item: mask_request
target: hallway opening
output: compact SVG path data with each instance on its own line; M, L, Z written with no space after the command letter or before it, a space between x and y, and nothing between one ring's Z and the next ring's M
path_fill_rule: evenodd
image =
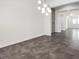
M72 4L68 4L68 5L60 6L55 8L55 11L51 13L53 14L52 17L56 17L52 19L52 22L53 24L52 24L52 29L53 29L52 31L52 33L56 34L57 33L60 37L61 33L66 32L67 30L72 30L73 31L75 29L75 31L78 31L79 30L79 7L78 7L79 3L72 3ZM54 7L52 11L54 10ZM55 31L53 32L53 30ZM56 12L54 13L54 12ZM54 16L53 15L54 15ZM54 29L53 29L54 28Z

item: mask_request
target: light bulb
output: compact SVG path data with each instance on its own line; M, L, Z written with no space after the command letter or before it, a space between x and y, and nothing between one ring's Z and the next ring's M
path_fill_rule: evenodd
M51 9L49 8L47 8L48 12L51 12Z
M46 8L47 6L47 4L42 5Z
M45 13L46 16L48 16L48 13Z
M36 9L41 10L41 7L40 6Z
M45 13L45 8L42 8L42 9L41 13Z
M43 2L40 0L38 0L37 3L40 4Z

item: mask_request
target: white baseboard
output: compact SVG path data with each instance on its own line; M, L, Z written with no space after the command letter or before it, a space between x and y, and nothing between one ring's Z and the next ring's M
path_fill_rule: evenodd
M28 37L24 39L12 42L7 42L9 43L6 42L1 44L0 47L1 48L2 48L12 45L25 41L30 40L34 38L35 38L45 35L43 34L39 34L41 35L37 35L29 37Z

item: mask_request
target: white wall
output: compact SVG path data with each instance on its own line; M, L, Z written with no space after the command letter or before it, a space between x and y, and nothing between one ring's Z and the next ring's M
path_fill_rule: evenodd
M0 48L6 46L17 43L18 42L19 42L33 38L39 36L44 35L44 19L43 21L44 18L41 14L37 9L37 5L38 7L37 2L36 0L0 0Z
M65 30L64 31L68 29L68 18L66 14L67 13L64 13L61 18L62 18L61 22L62 26L61 24L61 30Z
M71 15L66 13L68 12L61 12L63 13L59 12L61 13L56 13L56 17L55 26L55 32L61 32L61 30L65 30L64 31L68 29L70 27L68 26L72 24L69 24L70 20L69 22L70 18L69 15Z
M55 32L61 32L61 23L62 17L60 13L55 13L55 17L56 15L55 20Z
M51 14L50 12L48 16L44 16L44 33L47 35L51 35L52 31L52 19Z

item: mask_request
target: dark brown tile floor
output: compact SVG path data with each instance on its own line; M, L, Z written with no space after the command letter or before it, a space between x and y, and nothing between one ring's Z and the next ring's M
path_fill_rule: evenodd
M59 34L55 34L54 38L53 36L41 36L41 37L30 40L23 42L13 45L6 47L0 49L0 59L79 59L79 37L77 36L79 36L78 32L79 30L76 30L72 29L74 30L69 30L65 32L63 32Z

